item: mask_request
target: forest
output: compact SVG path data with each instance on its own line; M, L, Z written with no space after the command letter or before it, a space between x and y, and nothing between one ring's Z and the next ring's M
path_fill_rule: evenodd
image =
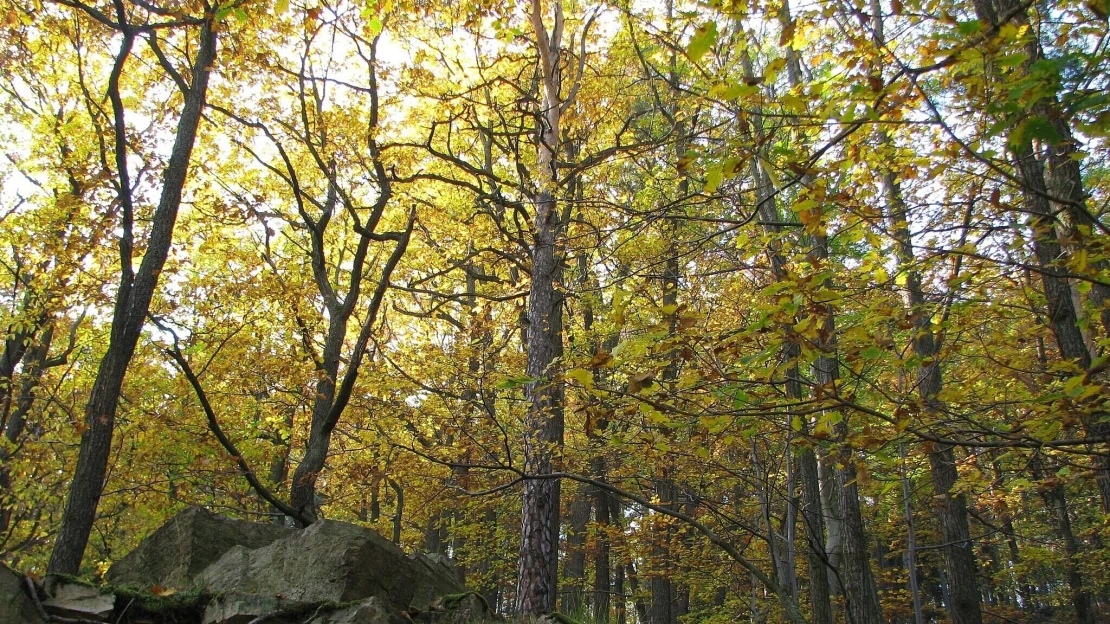
M327 517L374 528L405 549L447 554L498 613L517 620L557 611L590 624L1035 622L1093 624L1110 619L1110 62L1107 0L517 0L0 0L0 561L29 573L98 576L168 517L193 504L236 518L302 527Z

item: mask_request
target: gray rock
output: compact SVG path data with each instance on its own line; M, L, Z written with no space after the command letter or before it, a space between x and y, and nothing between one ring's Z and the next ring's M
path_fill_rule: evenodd
M0 562L0 622L15 624L41 624L43 621L24 587L23 577Z
M428 619L436 624L474 624L480 622L496 622L497 618L491 613L485 600L475 593L470 592L462 595L453 595L439 599L432 604Z
M417 578L415 582L413 596L409 604L412 607L422 610L427 609L437 598L448 595L459 594L466 592L465 586L457 580L457 573L451 564L449 559L442 555L418 553L409 558L417 574Z
M246 594L238 592L227 592L213 597L206 607L203 615L202 624L245 624L260 616L281 611L293 611L303 607L303 603L287 600L274 595ZM282 624L286 622L293 622L293 618L285 619L279 617L266 621L270 624Z
M115 607L115 595L90 586L71 582L48 576L46 584L47 599L42 601L42 605L48 614L65 618L72 618L101 621L108 621Z
M188 588L199 573L237 546L253 549L262 547L290 534L291 530L277 525L236 520L217 515L201 507L194 506L184 510L142 541L138 547L113 565L107 572L106 579L110 584L123 585L128 584L143 587L158 585L175 588Z
M373 597L355 604L328 612L318 614L310 620L308 624L404 624L404 620L380 598Z
M432 574L423 572L396 546L371 530L341 522L321 520L302 530L293 532L269 544L253 550L238 546L197 576L196 584L212 592L231 591L269 595L280 594L289 599L306 602L348 602L376 597L394 605L407 606L413 599L417 583Z

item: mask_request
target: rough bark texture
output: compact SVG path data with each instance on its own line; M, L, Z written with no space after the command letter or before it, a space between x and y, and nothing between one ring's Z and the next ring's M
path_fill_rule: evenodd
M566 553L563 574L564 583L562 612L577 617L584 613L586 557L586 530L591 510L590 489L586 484L578 484L570 510L566 535Z
M975 557L969 529L966 497L961 493L952 493L958 474L953 446L937 444L929 454L930 471L934 492L934 507L942 528L945 570L948 578L960 580L950 588L946 605L949 616L954 624L982 624L981 601ZM942 378L939 358L940 344L931 329L933 316L928 308L920 273L915 267L915 256L904 203L899 186L891 173L887 171L882 178L887 205L887 217L897 245L898 267L906 275L906 303L914 325L913 351L922 363L917 369L917 393L926 409L935 418L939 417L942 407L937 398L942 388ZM885 133L880 133L880 138L886 140Z
M560 121L562 109L559 57L563 24L562 6L554 4L554 25L550 34L545 28L540 0L531 0L530 15L541 65L543 100L537 135L538 170L536 176L540 187L534 194L533 246L531 250L531 273L525 342L527 353L526 375L535 380L525 385L528 406L523 425L523 469L529 475L545 475L553 472L553 463L562 443L564 386L559 374L558 359L562 354L562 293L556 288L562 281L562 257L557 247L563 228L554 193L556 186L556 164L560 140ZM519 554L517 591L515 609L517 616L545 614L554 610L556 594L560 490L558 480L545 478L526 479L523 486L521 543Z
M873 575L871 570L856 478L855 452L845 442L837 455L834 481L838 490L838 510L842 555L839 567L839 576L850 620L855 624L878 624L882 621L882 612ZM818 345L821 352L814 365L815 382L824 393L835 394L839 373L839 364L836 355L835 313L831 306L823 305L824 326L821 335L827 337ZM828 258L828 239L823 233L816 237L816 253L822 258ZM847 417L836 425L836 434L843 439L848 435Z
M802 448L798 458L802 489L802 520L804 527L807 547L806 551L809 575L809 588L812 624L832 624L833 619L831 605L829 580L825 562L826 558L824 532L824 520L821 507L818 467L815 452L808 446Z
M1055 517L1057 532L1064 544L1065 558L1068 585L1071 592L1072 605L1076 615L1076 621L1080 624L1095 624L1095 610L1090 592L1084 585L1084 580L1079 570L1076 559L1079 549L1079 545L1072 528L1066 493L1061 485L1056 485L1042 494L1045 504ZM1039 464L1036 470L1040 472Z
M53 573L78 574L104 484L113 437L116 411L124 378L143 326L163 266L167 258L192 152L206 98L210 72L215 58L217 36L211 22L206 22L201 29L190 87L185 97L174 144L164 174L161 197L153 215L146 250L137 273L130 278L130 241L123 242L127 257L122 258L123 269L113 316L109 346L99 366L85 411L86 430L82 433L78 461L70 486L60 532L47 569ZM130 194L130 188L121 184L120 194ZM129 51L128 38L135 34L125 34L125 50ZM122 108L118 108L117 123L122 122ZM123 127L116 127L117 136L126 131ZM118 173L126 180L125 168ZM122 52L120 64L128 55ZM116 150L125 150L126 146L118 145Z
M600 488L594 488L594 500L595 520L597 531L597 544L594 551L593 608L593 621L597 624L608 624L610 616L610 594L612 590L610 583L611 572L610 549L608 534L608 527L610 520L608 493ZM600 479L604 476L604 459L599 457L594 460L594 475Z
M318 516L317 502L315 498L315 482L326 461L330 446L330 434L334 425L329 426L329 416L334 402L341 351L347 334L347 327L353 307L343 309L337 305L331 305L329 323L321 360L322 367L318 372L310 423L310 433L304 454L294 473L290 486L290 506L307 518L315 520Z
M1058 220L1050 197L1061 200L1063 212L1070 217L1072 227L1093 225L1094 221L1086 207L1079 161L1072 158L1080 152L1059 102L1052 96L1036 102L1033 107L1034 114L1050 121L1062 139L1049 150L1047 160L1052 188L1046 181L1045 164L1038 159L1031 140L1027 138L1013 149L1014 167L1021 182L1024 207L1030 218L1029 224L1034 233L1034 251L1041 273L1050 324L1063 359L1072 361L1083 369L1090 369L1092 357L1085 337L1078 323L1079 315L1073 295L1073 289L1060 262L1066 257L1057 232ZM1103 453L1094 458L1095 475L1104 513L1110 513L1110 455ZM1000 15L1014 11L1019 6L1015 0L995 0L996 6L984 0L975 4L979 19L997 25ZM1104 439L1110 436L1110 420L1105 412L1095 411L1083 414L1083 423L1088 436ZM1032 37L1026 45L1027 60L1023 66L1028 69L1044 55L1038 40ZM1092 287L1092 303L1101 306L1110 294L1110 288ZM1110 310L1102 309L1100 318L1105 326L1110 327ZM1024 12L1014 17L1015 21L1029 23L1028 15Z
M651 600L649 607L649 620L651 624L671 624L675 620L674 609L674 585L671 579L670 551L668 545L671 538L670 523L664 520L663 527L654 529L652 552L652 565L649 581ZM675 506L676 488L668 478L656 480L655 493L661 503L669 508Z
M842 525L839 508L840 492L836 484L834 458L830 456L824 456L819 459L818 468L820 483L821 508L827 531L827 536L825 548L828 562L827 569L830 588L830 594L843 595L843 590L839 577L840 564L843 558Z
M849 448L840 453L839 460L843 465L836 470L837 482L840 488L840 511L843 533L843 557L839 572L844 591L849 619L855 624L880 624L884 622L870 563L869 551L864 530L858 490L856 482L857 475L853 454Z
M959 580L952 589L946 607L953 624L981 624L980 595L973 544L970 538L966 500L964 494L952 491L958 476L954 452L950 445L937 445L929 455L936 511L943 530L945 567L948 577ZM926 409L934 418L939 415L941 406L936 399L943 385L939 360L940 343L931 328L933 316L927 305L920 272L916 269L913 245L906 208L899 185L892 171L883 172L882 183L886 206L886 216L895 240L898 267L906 276L906 304L914 325L913 351L922 363L917 369L917 393ZM871 0L872 28L876 46L881 49L886 46L880 0ZM893 143L883 128L875 132L880 146L889 147Z
M563 388L554 365L561 350L562 295L554 288L562 273L555 247L559 227L554 198L549 191L540 192L536 203L535 240L532 257L532 282L529 294L527 357L526 375L536 380L526 386L529 404L524 424L524 471L531 475L544 475L553 472L553 459L562 438ZM529 479L523 486L522 531L518 576L517 614L521 615L546 613L554 610L556 590L552 566L557 564L557 546L559 519L559 493L557 480L549 479Z

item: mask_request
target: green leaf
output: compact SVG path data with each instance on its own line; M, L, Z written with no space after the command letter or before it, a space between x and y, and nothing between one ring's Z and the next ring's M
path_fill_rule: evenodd
M383 24L379 18L375 17L370 19L367 25L367 29L370 33L372 37L377 37L382 32L383 28Z
M777 190L781 190L782 186L776 173L768 161L762 158L759 158L759 162L764 172L768 177L771 182L774 189Z
M965 36L972 35L978 32L982 26L980 20L969 20L971 21L959 22L956 27L958 33Z
M1064 383L1064 393L1070 398L1075 399L1080 397L1083 393L1085 388L1084 387L1085 375L1081 374L1070 378Z
M687 47L687 53L690 59L694 61L699 61L713 46L716 42L718 33L716 23L712 21L704 23L698 27Z
M497 384L496 388L503 389L512 389L523 386L536 381L540 381L541 379L527 376L515 376L513 377L509 377Z
M1007 142L1008 147L1013 151L1020 151L1028 141L1041 140L1053 145L1060 141L1060 137L1051 123L1042 117L1034 117L1025 120L1017 126L1011 134Z
M289 0L276 0L275 5L275 12L278 14L282 14L289 10Z
M706 177L705 192L710 194L715 192L723 181L723 172L721 166L713 166L706 173Z
M883 352L881 348L877 346L872 345L861 351L860 354L864 359L872 360L877 359L881 357Z

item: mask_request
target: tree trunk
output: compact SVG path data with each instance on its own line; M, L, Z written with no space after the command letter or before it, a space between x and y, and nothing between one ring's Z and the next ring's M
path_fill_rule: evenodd
M929 454L935 506L942 528L945 564L948 577L958 580L951 589L947 609L953 624L982 624L982 619L975 558L968 524L966 500L963 494L951 492L958 478L953 448L949 445L936 445ZM898 269L906 274L906 305L914 326L913 351L922 363L917 369L917 390L926 410L935 418L939 418L941 406L937 397L943 386L939 358L940 346L931 329L933 316L927 306L920 272L916 269L913 244L908 224L907 208L903 200L900 187L892 171L888 169L882 173L882 185L886 201L886 215L895 239ZM886 46L879 0L871 0L873 33L877 47ZM884 129L876 132L881 147L890 147L892 143Z
M594 498L595 522L597 534L597 546L594 552L593 619L595 624L608 624L610 618L611 590L610 581L611 569L609 535L610 514L608 493L600 488L594 488ZM605 463L603 458L597 456L594 460L593 474L599 479L603 478L604 468ZM617 592L622 591L618 587Z
M561 84L559 62L563 17L561 4L554 4L555 24L551 34L545 29L540 0L531 0L531 18L541 65L543 99L537 134L538 190L534 192L533 246L531 250L531 284L529 289L526 340L527 361L525 374L532 379L525 387L528 406L523 425L523 469L527 475L541 477L526 479L523 485L521 539L515 612L518 617L544 614L554 610L556 594L560 493L558 480L542 477L553 471L555 456L563 441L564 385L559 373L557 362L562 353L562 293L556 288L562 281L562 259L558 249L563 228L555 196L557 175L556 162L561 138L560 125L563 102L559 95Z
M663 528L653 525L652 566L648 571L651 596L649 618L650 624L672 624L673 617L674 587L671 577L673 570L670 559L670 550L667 546L671 538L669 521L657 514L655 520L663 520ZM676 487L665 477L656 481L655 493L661 504L671 507L675 505Z
M840 565L843 558L842 524L840 513L840 491L836 483L834 460L832 457L822 457L818 463L822 515L827 529L826 554L828 561L827 569L830 589L830 594L843 595L843 589L839 576Z
M566 553L563 573L564 583L562 613L578 618L585 612L584 607L585 589L584 584L586 565L586 531L591 509L591 493L588 485L579 483L574 499L570 506L565 549Z
M905 557L909 588L913 604L915 624L924 624L922 605L917 573L916 542L916 535L912 499L912 486L906 471L905 459L906 457L905 444L901 443L898 448L902 462L901 478L903 494L904 514L907 530L907 541Z
M954 451L951 445L936 444L928 454L934 493L934 506L942 528L944 558L947 578L959 580L951 586L946 606L953 624L982 624L981 595L979 590L973 546L970 536L966 499L962 493L951 493L958 477ZM899 186L890 171L883 173L883 187L887 202L887 217L896 242L898 267L906 276L906 305L914 324L913 353L924 363L917 367L917 392L926 410L935 418L939 418L943 407L937 399L942 387L938 340L931 330L933 315L928 308L920 274L914 266L915 256L904 203ZM884 132L880 132L880 140L890 143Z
M116 411L125 374L136 347L163 266L167 258L192 152L207 94L209 75L215 59L217 35L212 21L206 21L201 27L190 87L185 96L174 144L164 174L161 196L152 218L150 234L138 272L132 277L130 223L126 224L124 239L121 244L121 280L117 293L108 349L99 365L85 413L85 429L82 433L78 461L70 486L60 531L47 569L52 573L78 575L103 488L113 439ZM118 74L129 53L136 33L127 25L115 74L113 103L117 140L117 173L120 177L119 190L129 208L131 188L126 164L122 102L119 96Z
M1091 368L1092 357L1079 323L1079 314L1072 296L1072 287L1066 275L1067 270L1058 263L1064 256L1056 228L1056 214L1049 200L1049 188L1046 182L1044 163L1038 160L1030 138L1025 138L1013 149L1014 167L1021 182L1024 210L1030 217L1029 224L1033 231L1033 247L1042 278L1050 325L1062 357L1084 370ZM1059 104L1052 99L1046 98L1034 103L1033 112L1052 122L1057 130L1064 132L1061 142L1049 152L1049 161L1057 197L1075 203L1067 205L1074 224L1091 226L1092 220L1083 203L1085 199L1078 163L1072 157L1078 153L1075 140L1058 110ZM1095 475L1103 513L1110 513L1110 455L1102 453L1094 457ZM1105 412L1098 410L1083 413L1083 423L1088 436L1104 439L1110 436L1110 420ZM1001 12L1015 8L1017 4L1009 0L996 0L998 6L985 1L975 3L978 19L996 25ZM1023 65L1027 70L1043 56L1039 41L1033 38L1026 45L1027 59ZM1110 289L1091 290L1096 301L1110 293ZM1016 17L1017 21L1028 22L1028 16L1024 12ZM1102 310L1104 322L1110 322L1110 311Z
M332 426L328 422L334 401L341 351L346 339L349 318L353 308L344 311L337 305L331 305L329 324L321 361L322 367L318 372L310 424L310 431L304 454L293 475L290 485L290 506L310 521L318 518L315 483L325 464L329 451Z
M393 518L393 527L392 540L394 544L400 545L401 541L402 527L404 507L404 489L400 484L391 478L389 478L388 483L394 491L396 496L395 512Z

